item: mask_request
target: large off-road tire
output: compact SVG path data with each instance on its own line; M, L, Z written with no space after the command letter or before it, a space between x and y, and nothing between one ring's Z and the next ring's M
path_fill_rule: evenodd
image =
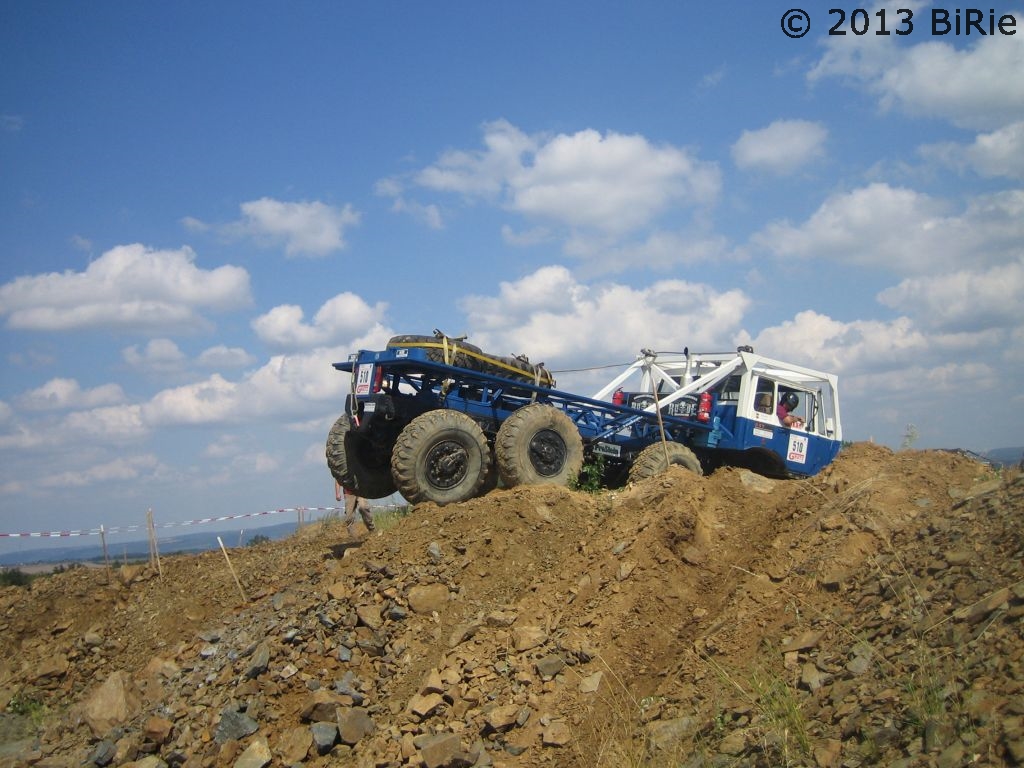
M411 421L400 434L396 441L391 460L391 475L400 493L411 503L430 501L442 505L460 502L472 498L478 494L487 476L491 460L490 451L481 428L466 414L454 410L438 409L422 414Z
M677 465L682 466L699 475L703 474L700 462L695 454L687 447L678 443L670 442L665 443L657 442L643 449L632 464L629 474L630 483L660 474L666 470L671 465Z
M489 449L490 464L477 495L482 496L494 490L499 486L500 478L498 471L498 463L495 455L493 449Z
M583 461L582 439L575 425L566 414L550 405L532 404L518 409L502 423L495 440L495 449L501 481L508 488L523 485L552 484L566 486L578 480Z
M370 440L354 431L350 416L344 414L337 419L329 433L326 444L326 456L328 467L336 480L346 489L361 497L372 499L385 497L393 493L396 489L391 473L390 462L390 452L384 447L375 447Z
M447 338L447 351L445 347L445 337L420 335L399 335L391 338L387 343L387 348L404 346L417 347L426 347L428 359L436 363L452 365L470 370L479 370L478 356L482 354L481 348L463 341Z

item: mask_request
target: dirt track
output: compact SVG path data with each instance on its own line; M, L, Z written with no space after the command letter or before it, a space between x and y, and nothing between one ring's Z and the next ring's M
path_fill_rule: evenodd
M809 481L772 481L735 469L700 478L679 468L623 490L593 495L543 487L502 490L454 507L419 506L397 525L360 543L348 540L343 526L314 525L290 540L230 551L247 600L243 601L220 553L164 558L162 577L147 569L119 573L109 585L103 572L76 570L0 593L0 704L25 716L5 716L0 765L160 765L211 766L312 765L703 766L1024 765L1024 541L1024 480L944 452L900 452L860 443L844 450L833 466Z

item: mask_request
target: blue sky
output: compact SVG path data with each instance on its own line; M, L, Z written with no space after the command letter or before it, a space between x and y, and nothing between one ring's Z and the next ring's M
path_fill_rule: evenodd
M760 352L839 374L845 436L899 446L908 424L916 426L918 447L990 448L1021 444L1024 343L1024 8L995 9L1018 20L1016 36L934 35L928 5L915 4L912 34L829 36L829 5L810 4L811 32L798 40L783 35L779 20L792 3L722 4L545 2L510 3L3 3L0 18L0 533L139 524L151 507L158 522L334 503L322 449L327 430L340 411L346 382L330 365L359 348L380 348L391 335L445 330L498 354L524 353L556 371L630 362L641 348L721 351L749 342ZM559 388L591 394L610 373L558 374Z

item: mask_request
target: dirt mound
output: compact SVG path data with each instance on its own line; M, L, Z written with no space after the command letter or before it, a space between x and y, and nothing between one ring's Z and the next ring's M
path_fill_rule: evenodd
M289 540L229 551L237 584L221 552L164 558L160 568L125 568L114 575L78 569L0 592L0 702L7 709L0 730L0 765L235 766L352 764L362 766L799 766L1024 764L1024 564L1024 480L945 452L899 452L861 443L844 449L834 465L808 481L774 481L732 468L701 478L679 467L625 489L593 495L548 487L505 489L454 507L424 504L377 536L351 541L340 524L314 524Z

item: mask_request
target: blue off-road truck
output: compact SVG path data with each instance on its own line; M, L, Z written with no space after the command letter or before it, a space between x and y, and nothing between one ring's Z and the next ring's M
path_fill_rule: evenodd
M657 353L645 350L619 375L590 397L558 390L549 370L522 357L493 356L462 340L437 332L432 336L395 336L382 351L361 350L333 367L351 377L344 411L327 435L326 454L329 470L344 488L366 498L381 498L397 491L410 502L431 501L441 505L467 500L497 487L547 483L570 485L578 480L585 463L602 467L604 484L612 487L654 475L673 463L703 474L721 466L743 466L771 477L811 476L835 459L842 441L837 376L758 355L748 346L731 353Z

